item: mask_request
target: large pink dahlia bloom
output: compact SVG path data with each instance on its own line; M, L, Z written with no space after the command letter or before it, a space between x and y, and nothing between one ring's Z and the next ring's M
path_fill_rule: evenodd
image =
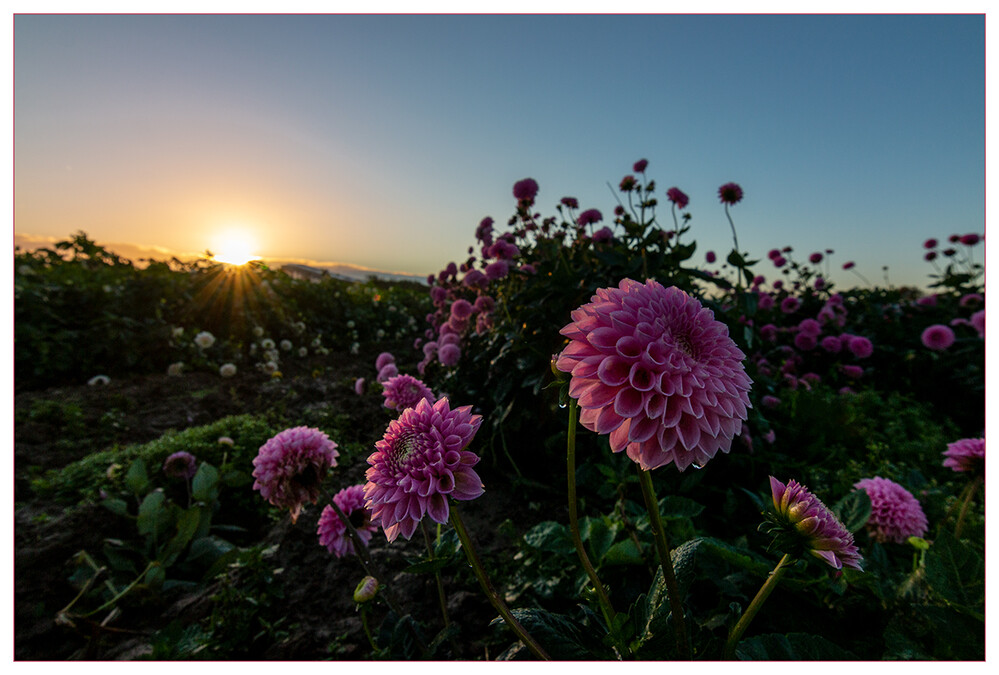
M364 506L364 485L355 485L343 489L333 497L333 501L348 518L354 527L363 543L367 545L377 528L370 523L370 511ZM338 558L354 553L353 545L345 525L331 506L327 505L323 510L318 522L317 532L320 545L324 546Z
M865 490L871 500L872 510L867 525L868 530L873 540L883 543L903 543L911 536L921 537L927 531L928 521L917 499L902 486L890 480L876 476L858 481L853 487Z
M403 374L391 377L383 383L384 406L399 411L413 407L421 400L425 399L432 403L437 399L430 388L422 381L412 376Z
M854 542L853 536L828 508L804 486L792 479L785 484L771 476L770 481L775 514L770 518L776 527L770 531L778 536L778 543L785 552L794 555L808 552L836 569L846 566L861 570L862 558Z
M985 438L966 438L947 444L947 450L943 453L946 458L942 465L958 472L974 472L983 473L985 462Z
M302 426L284 430L266 442L259 450L253 461L255 482L253 488L259 490L264 498L276 507L289 509L294 523L305 503L316 503L320 494L321 484L330 468L337 465L336 459L339 455L336 444L323 432L317 429Z
M460 500L472 500L484 492L481 480L473 468L479 461L478 455L466 450L481 425L482 417L471 413L471 405L452 409L446 397L432 404L426 399L420 400L414 408L408 408L395 420L390 423L382 439L376 442L376 451L368 458L367 483L364 488L366 503L372 512L372 522L381 525L388 540L393 541L400 533L409 540L424 515L438 523L447 523L450 514L448 496Z
M719 451L729 452L732 439L739 434L751 404L747 394L752 384L743 367L744 355L728 335L728 328L697 300L676 287L666 288L652 279L643 284L627 278L616 288L598 289L591 302L571 312L572 322L559 331L571 340L556 360L556 369L572 374L568 394L579 402L582 426L600 434L609 434L613 452L624 451L646 471L673 462L680 471L693 464L703 465Z

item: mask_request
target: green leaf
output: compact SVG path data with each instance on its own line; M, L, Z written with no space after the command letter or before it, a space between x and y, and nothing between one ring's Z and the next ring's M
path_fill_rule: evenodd
M868 521L872 511L871 501L866 491L862 489L858 489L851 492L834 505L832 510L850 533L859 531Z
M155 564L149 568L145 574L144 583L151 588L158 589L162 587L166 577L165 572L165 568L159 564Z
M742 269L746 264L744 259L739 252L733 249L729 254L727 258L727 262L735 267Z
M636 544L632 539L628 538L614 544L609 548L600 561L601 566L606 567L618 565L639 565L643 563L644 559L640 550Z
M588 544L590 554L597 565L610 548L616 533L608 527L606 522L601 518L584 517L580 522L580 535L583 542Z
M411 565L403 570L404 573L413 574L425 574L438 572L449 564L450 560L442 558L436 558L434 559L427 559Z
M741 660L764 661L791 660L796 661L832 661L857 660L857 656L820 636L802 633L790 633L785 636L780 634L765 634L742 640L736 648L736 657Z
M524 535L524 541L527 545L544 551L566 555L574 554L575 548L566 525L553 521L545 521L535 526Z
M147 495L140 504L137 519L137 526L139 534L145 536L151 536L155 539L160 533L164 532L169 524L170 512L166 505L166 499L162 490L157 489Z
M976 552L953 537L949 531L943 531L934 542L925 557L926 581L938 597L956 609L963 610L978 617L984 606L984 565L982 559Z
M200 510L195 506L182 512L177 522L177 529L175 534L164 548L159 557L165 568L171 566L177 559L191 540L197 530L201 520Z
M584 625L567 616L535 608L511 610L512 615L545 650L553 660L604 660L614 657L613 652L603 644L603 635L592 628ZM505 621L497 616L490 625Z
M194 539L191 543L190 549L186 559L187 562L195 562L211 570L213 565L220 559L231 551L238 550L234 545L227 541L215 536L208 536Z
M688 518L693 518L700 514L704 510L704 506L691 499L675 495L669 495L659 500L659 508L661 517L666 520Z
M101 505L113 513L120 516L128 516L128 506L125 501L117 498L109 498L101 501Z
M124 484L133 494L140 495L145 493L149 482L147 473L145 463L141 458L137 458L131 465L124 478Z
M217 500L219 492L219 474L217 469L206 462L202 462L197 472L192 480L192 497L196 500L210 504Z

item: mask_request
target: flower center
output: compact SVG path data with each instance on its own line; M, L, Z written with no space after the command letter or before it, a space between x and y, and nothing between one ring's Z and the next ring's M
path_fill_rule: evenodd
M393 458L397 464L404 464L414 452L417 446L416 437L414 433L410 431L400 435L393 446Z

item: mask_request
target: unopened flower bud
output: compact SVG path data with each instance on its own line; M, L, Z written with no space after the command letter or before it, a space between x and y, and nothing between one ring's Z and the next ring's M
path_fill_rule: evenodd
M365 576L355 589L353 596L354 602L359 604L368 602L374 598L379 588L378 580L371 576Z

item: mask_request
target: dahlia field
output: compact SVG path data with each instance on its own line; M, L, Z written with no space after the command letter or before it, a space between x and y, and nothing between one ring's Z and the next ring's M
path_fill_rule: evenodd
M661 204L644 159L621 180L611 209L582 208L577 197L548 198L533 178L513 184L513 215L502 225L488 216L469 232L468 259L448 262L424 284L297 279L261 264L124 260L79 233L50 249L15 253L15 657L19 659L396 660L984 660L984 236L947 233L911 246L928 267L925 289L872 285L850 261L833 264L833 250L797 252L779 242L759 256L738 246L740 184L693 197L732 231L731 252L698 251L690 196L669 187Z

